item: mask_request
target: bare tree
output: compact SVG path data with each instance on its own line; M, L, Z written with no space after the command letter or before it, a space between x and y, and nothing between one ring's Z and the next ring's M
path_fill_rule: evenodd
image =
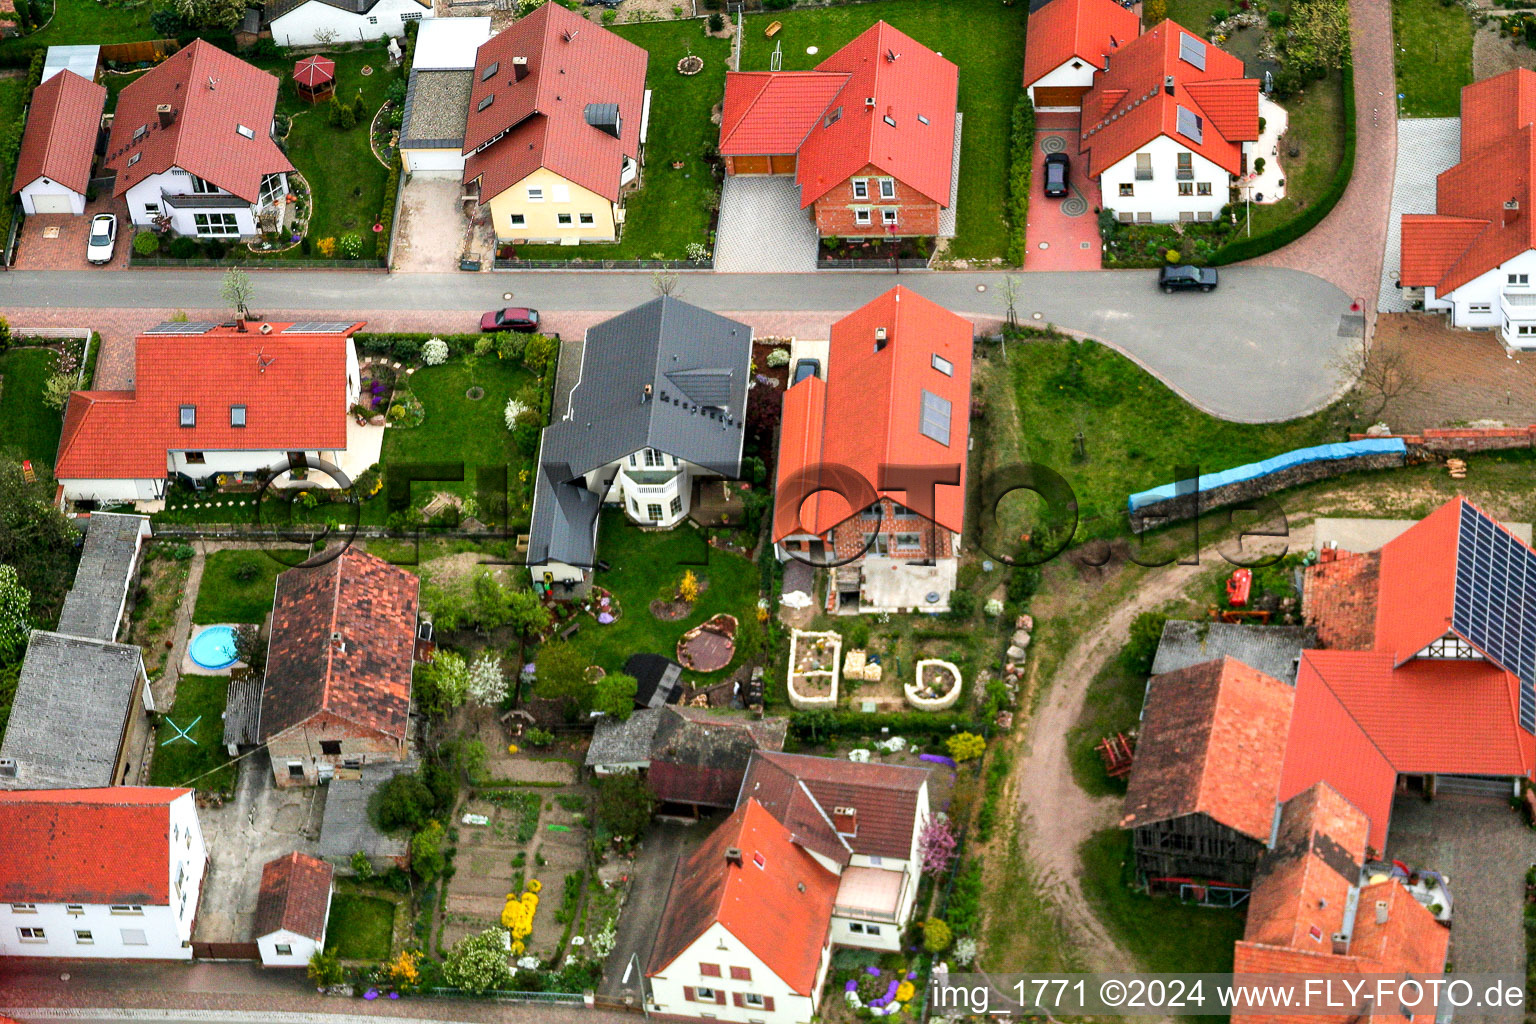
M1341 387L1349 389L1363 411L1364 418L1372 423L1379 422L1384 415L1402 401L1423 394L1426 389L1423 381L1404 348L1381 344L1371 345L1363 333L1356 343L1336 354L1334 361Z
M654 270L651 276L651 286L654 293L659 297L681 297L680 278L676 272L668 270Z
M231 267L226 273L221 284L221 298L229 305L234 308L239 329L243 331L254 289L249 276L238 267Z

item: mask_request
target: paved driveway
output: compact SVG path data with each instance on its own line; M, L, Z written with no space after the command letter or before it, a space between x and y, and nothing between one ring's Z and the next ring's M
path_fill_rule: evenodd
M632 884L616 928L615 945L606 963L600 995L619 1000L630 997L637 1006L643 1002L643 978L678 861L693 852L718 822L707 820L691 825L662 821L655 822L647 833L635 862Z
M109 194L104 194L94 202L88 203L84 213L78 216L66 214L46 214L27 217L22 228L14 266L15 270L74 270L86 272L126 268L135 229L128 219L128 208L125 200L113 200ZM118 235L112 262L98 269L87 261L86 254L91 217L101 213L115 213L118 217Z
M814 271L816 267L817 233L809 211L800 209L800 189L793 176L787 175L727 176L723 184L714 253L716 271L735 273L778 273Z
M1025 271L1097 270L1101 265L1102 243L1095 211L1101 204L1099 184L1086 177L1087 160L1078 151L1080 114L1047 112L1039 115L1026 232ZM1072 162L1069 184L1072 191L1066 198L1047 198L1044 193L1046 156L1054 152L1065 152Z
M1397 121L1398 150L1377 312L1407 312L1410 307L1397 283L1400 275L1401 218L1403 214L1436 213L1436 176L1458 163L1460 155L1460 118L1420 118Z
M457 270L460 253L464 251L469 224L464 215L459 198L464 190L456 178L417 175L407 183L403 192L394 266L395 271L419 273L445 273Z

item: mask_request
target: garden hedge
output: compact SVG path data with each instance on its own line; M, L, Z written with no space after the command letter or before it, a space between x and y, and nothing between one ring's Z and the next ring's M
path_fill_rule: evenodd
M390 166L390 173L387 181L378 222L382 226L380 231L376 233L376 258L388 261L392 243L392 234L396 203L401 175L402 159L397 152Z
M1035 133L1035 112L1027 90L1019 96L1013 111L1010 138L1009 203L1010 227L1007 254L1009 265L1024 266L1027 249L1026 233Z
M30 52L29 71L22 105L11 123L0 126L0 180L10 182L14 176L25 127L31 95L40 83L46 52L40 49ZM6 196L0 199L0 248L8 241L13 219L20 203Z
M1344 123L1345 143L1340 163L1323 194L1312 204L1291 220L1259 235L1237 239L1223 246L1207 262L1213 266L1229 264L1258 257L1278 249L1298 239L1318 225L1333 209L1346 190L1353 174L1356 150L1356 101L1351 63L1346 63L1342 69L1342 115Z

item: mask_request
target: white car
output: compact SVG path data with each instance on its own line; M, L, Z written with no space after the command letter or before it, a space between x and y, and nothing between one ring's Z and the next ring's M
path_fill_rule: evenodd
M112 214L102 214L94 217L91 222L87 253L88 262L99 265L109 263L113 260L117 227L117 216Z

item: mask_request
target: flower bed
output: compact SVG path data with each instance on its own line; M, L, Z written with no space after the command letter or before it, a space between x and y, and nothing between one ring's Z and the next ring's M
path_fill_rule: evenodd
M791 703L798 711L835 707L837 702L842 640L841 635L833 631L815 632L792 630L788 680L788 695Z
M961 671L953 663L938 659L924 659L917 662L915 679L904 685L905 697L912 706L920 710L933 712L946 710L956 703L962 691Z

